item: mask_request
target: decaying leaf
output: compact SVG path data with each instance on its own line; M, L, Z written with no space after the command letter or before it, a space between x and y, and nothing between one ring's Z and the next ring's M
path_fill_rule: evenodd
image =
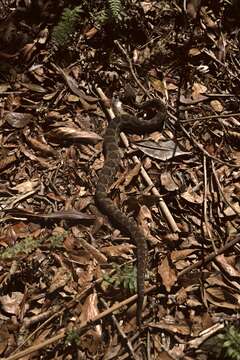
M23 300L24 296L24 294L20 292L12 292L11 297L10 295L6 295L0 296L0 302L3 310L8 313L14 315L19 316L20 312L21 311L20 306Z
M84 143L90 143L94 144L103 139L97 134L93 132L89 131L82 131L72 127L70 127L64 126L66 127L59 127L51 131L49 134L50 135L61 140L66 139L78 141L80 141Z
M161 263L158 268L158 271L162 279L163 283L163 284L168 292L170 292L172 287L175 283L177 279L177 277L175 271L170 265L167 257L165 257Z
M159 160L163 161L167 161L167 160L180 156L187 155L190 153L181 150L175 143L175 142L171 140L165 141L160 141L157 143L147 140L145 141L138 142L134 145L138 148L144 153L147 155Z
M210 103L213 109L214 110L218 113L221 113L223 111L223 107L220 101L216 100L212 100Z
M66 285L67 285L71 278L71 274L67 268L61 267L57 269L56 268L53 278L51 279L51 283L48 289L48 293L52 293L58 289L62 288Z
M10 125L14 128L19 128L17 129L23 128L28 124L31 122L35 121L35 119L33 115L28 113L7 112L4 115L4 120Z
M107 255L108 256L115 257L119 257L119 256L126 259L130 259L130 256L133 252L133 248L134 250L135 246L131 244L126 243L124 244L112 246L109 246L101 248L101 251Z

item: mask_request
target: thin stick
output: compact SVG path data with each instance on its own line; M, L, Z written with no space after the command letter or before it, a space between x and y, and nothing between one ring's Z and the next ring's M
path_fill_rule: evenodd
M129 65L130 71L133 77L133 78L137 84L143 91L146 95L149 95L149 91L144 87L138 79L134 71L133 67L132 62L129 56L122 46L120 44L118 40L115 40L114 42L125 57Z

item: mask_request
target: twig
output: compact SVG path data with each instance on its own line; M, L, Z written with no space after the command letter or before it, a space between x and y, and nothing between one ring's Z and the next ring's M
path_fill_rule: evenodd
M206 158L205 153L203 156L203 167L204 171L203 172L204 176L204 180L203 182L204 186L204 190L203 197L204 195L203 202L203 217L204 221L203 228L203 232L204 236L208 235L206 236L212 241L213 249L216 250L214 242L212 238L212 235L209 228L209 225L207 213L207 202L208 188L207 177Z
M225 165L227 165L231 167L239 168L240 166L240 165L238 165L232 164L215 157L216 156L211 155L204 149L202 145L199 144L192 134L190 135L183 125L180 122L180 126L182 130L189 139L191 141L196 145L199 150L204 153L207 157L212 159L216 161Z
M143 91L146 95L149 95L149 91L143 86L136 76L136 75L133 68L132 62L129 56L122 46L120 44L118 40L115 40L114 42L125 57L129 65L130 71L133 77L133 78L137 84Z
M197 121L201 121L200 122L204 120L213 119L226 118L240 116L240 113L228 113L230 114L211 115L199 117L193 118L189 118L185 120L181 120L181 123L188 123Z
M130 340L124 332L121 327L114 314L111 315L111 316L114 323L123 341L126 345L128 349L128 351L134 360L137 360L137 358L133 348L132 344ZM109 308L107 304L103 298L100 299L106 309L110 309Z
M198 268L214 259L217 256L223 253L232 247L240 241L240 235L238 235L234 240L230 241L225 245L218 250L215 251L210 254L203 259L205 260L200 260L195 263L184 269L179 273L177 277L179 278L188 273L194 269Z

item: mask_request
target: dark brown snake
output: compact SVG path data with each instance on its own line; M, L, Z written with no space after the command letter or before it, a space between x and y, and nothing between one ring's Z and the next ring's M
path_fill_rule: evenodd
M141 322L141 318L144 296L144 289L145 273L147 265L147 241L145 236L133 218L127 217L114 203L108 196L108 191L119 168L121 159L118 145L120 132L124 130L136 133L143 133L157 130L161 130L167 115L165 106L159 99L153 99L147 101L137 107L144 109L151 108L155 108L157 112L152 118L147 120L141 119L131 115L120 115L111 120L104 137L104 144L105 162L100 174L96 189L96 201L100 210L108 216L117 227L129 235L136 244L137 248L137 290L138 294L137 311L137 321L140 326Z

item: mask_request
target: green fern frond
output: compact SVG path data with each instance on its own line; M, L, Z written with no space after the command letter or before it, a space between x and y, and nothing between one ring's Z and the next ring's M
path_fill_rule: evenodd
M240 331L234 326L230 326L230 327L226 329L225 333L223 334L218 335L219 339L222 341L222 345L225 350L227 356L231 359L236 360L240 360Z
M108 4L109 8L112 18L116 21L121 20L121 16L122 6L121 0L108 0Z
M0 252L0 259L9 259L17 257L20 254L28 254L35 250L39 245L40 243L40 241L31 237L26 237L26 238L17 243L11 247L5 249Z
M105 283L104 285L106 288L110 285L116 288L122 287L127 290L131 293L135 293L137 288L136 281L136 276L137 272L136 267L134 267L130 265L124 265L122 268L117 265L115 267L116 271L115 274L108 276L110 275L104 275L104 279Z
M106 24L108 22L109 18L109 16L106 10L101 10L101 11L92 15L93 20L94 18L95 26L96 26L100 28L101 28L101 26Z
M79 14L81 11L81 6L78 6L72 9L66 8L65 8L57 25L53 28L52 39L57 45L63 46L68 44L72 35L76 29L77 22L79 18Z

